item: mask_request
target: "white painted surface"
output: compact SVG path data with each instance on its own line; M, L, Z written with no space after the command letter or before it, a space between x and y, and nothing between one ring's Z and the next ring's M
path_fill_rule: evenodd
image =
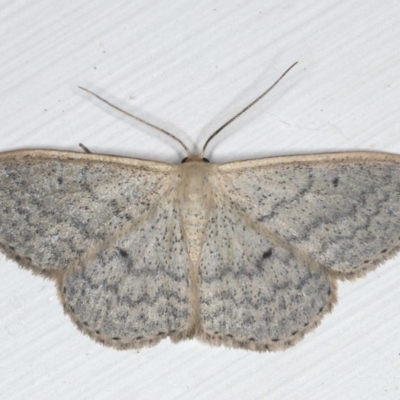
M107 108L77 89L77 85L88 87L128 110L135 111L179 136L192 150L199 150L209 134L262 92L295 60L300 63L265 99L224 131L209 147L207 156L213 163L274 155L353 150L368 150L400 153L400 52L400 3L393 1L335 2L295 1L159 1L111 2L103 0L89 2L37 0L33 2L3 2L0 29L1 151L24 148L46 148L80 151L78 143L82 142L93 151L179 163L184 154L179 146L167 138ZM13 399L396 399L400 398L400 257L395 258L357 282L340 284L338 305L316 330L295 347L283 352L262 354L210 347L194 341L174 345L167 340L152 349L120 352L100 346L78 332L62 311L53 284L18 268L16 264L0 256L0 399Z

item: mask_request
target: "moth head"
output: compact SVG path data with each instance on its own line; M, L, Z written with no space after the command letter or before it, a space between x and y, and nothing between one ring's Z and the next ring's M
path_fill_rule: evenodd
M188 156L182 159L181 164L193 161L201 161L206 163L210 163L210 162L207 158L199 156L193 156L193 155L190 157Z

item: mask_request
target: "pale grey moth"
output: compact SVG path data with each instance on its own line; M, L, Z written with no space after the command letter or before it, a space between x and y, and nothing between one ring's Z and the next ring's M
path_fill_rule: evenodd
M229 121L208 139L200 156L193 156L184 144L189 157L180 165L104 155L42 150L24 150L0 154L0 247L5 254L23 267L55 281L64 310L80 330L99 342L118 349L138 348L154 345L169 336L174 342L194 337L211 344L259 351L284 349L294 344L315 327L336 302L336 280L360 277L397 253L400 247L400 155L362 152L292 156L260 159L220 164L205 163L204 151L210 140L237 115ZM287 72L252 104L266 94Z

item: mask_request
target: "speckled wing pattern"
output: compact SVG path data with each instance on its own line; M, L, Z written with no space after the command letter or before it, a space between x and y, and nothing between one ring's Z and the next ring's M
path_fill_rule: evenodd
M116 157L46 151L18 151L1 154L0 159L0 247L6 255L28 269L56 280L64 308L81 330L100 342L120 349L154 344L166 336L184 336L188 324L189 312L188 256L183 242L179 219L172 216L176 212L173 193L174 183L170 165ZM174 257L165 257L174 250ZM163 207L157 206L162 198Z
M173 341L194 337L212 344L262 351L283 349L295 343L316 326L336 301L336 280L361 276L400 250L400 156L381 153L343 153L271 158L215 165L195 160L176 166L148 161L108 156L50 151L18 151L0 154L0 249L22 266L56 281L64 310L81 330L95 340L118 349L137 348L153 345L168 335Z
M364 274L400 250L400 157L396 155L359 152L271 158L220 165L214 182L219 198L210 216L211 228L207 229L202 261L200 267L200 301L205 340L217 344L221 343L260 351L282 349L294 344L318 324L324 314L331 309L336 299L336 279L350 279Z
M62 296L66 309L79 328L98 341L122 349L155 344L167 336L177 339L190 335L189 268L190 264L183 239L181 222L176 218L177 210L174 206L174 197L169 193L163 197L162 206L151 209L145 213L145 219L128 224L110 240L94 257L90 254L80 262L77 268L70 269L63 277L61 283Z
M281 349L287 347L303 336L304 332L314 328L323 314L329 310L335 298L335 285L323 268L311 268L294 257L291 247L273 237L268 230L258 225L235 205L221 200L211 212L212 227L206 230L205 246L199 269L200 293L200 309L203 332L202 336L207 342L261 351Z

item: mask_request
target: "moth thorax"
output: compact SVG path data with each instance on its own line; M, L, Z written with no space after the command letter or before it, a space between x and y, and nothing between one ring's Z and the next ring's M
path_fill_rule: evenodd
M182 215L182 219L183 227L190 259L195 264L199 259L204 239L204 231L208 218L210 207L210 194L212 189L208 182L206 170L210 165L203 162L193 162L186 165L182 165L183 171L181 185L180 207Z

